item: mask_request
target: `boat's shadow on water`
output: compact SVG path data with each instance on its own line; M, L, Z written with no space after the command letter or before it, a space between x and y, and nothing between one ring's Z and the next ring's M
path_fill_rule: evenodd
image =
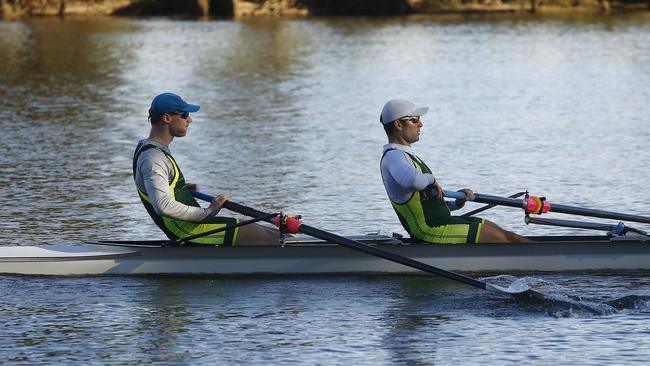
M512 301L524 310L532 312L543 312L551 316L557 317L605 316L623 312L641 312L650 310L650 296L644 295L626 295L619 297L607 299L600 296L593 296L589 294L580 294L578 290L540 278L530 276L518 277L507 275L482 278L484 282L523 292L512 296Z

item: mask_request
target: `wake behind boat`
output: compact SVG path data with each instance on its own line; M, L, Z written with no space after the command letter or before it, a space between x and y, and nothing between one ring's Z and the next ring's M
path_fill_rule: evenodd
M283 274L339 274L424 273L414 268L373 256L336 244L303 236L288 239L284 247L262 247L164 246L168 241L113 241L109 240L91 241L81 245L17 246L0 248L0 273L9 274L78 276L87 275L220 275ZM572 272L589 271L599 273L618 273L650 271L650 238L642 235L610 236L557 236L529 237L535 243L517 244L430 244L414 243L383 235L361 235L346 238L363 242L373 247L446 270L484 274L522 272Z

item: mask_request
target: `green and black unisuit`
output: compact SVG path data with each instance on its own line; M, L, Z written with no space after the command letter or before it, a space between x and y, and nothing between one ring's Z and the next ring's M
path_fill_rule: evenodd
M484 220L479 218L469 217L467 218L452 216L449 208L444 200L428 194L424 191L431 186L422 191L415 191L405 203L398 203L389 198L394 209L402 225L412 238L431 243L477 243ZM421 159L409 153L402 151L407 154L416 168L423 173L431 174L431 170ZM398 149L386 149L382 157L389 151Z
M158 227L172 240L182 238L220 228L238 223L239 219L224 217L212 216L199 223L177 220L157 214L154 209L149 196L135 185L141 200L147 211ZM155 148L162 152L171 163L174 169L174 174L173 178L169 184L172 199L189 206L201 207L191 193L190 189L186 186L184 177L172 155L155 145L142 143L137 146L133 160L133 174L135 180L138 159L143 152L149 149ZM238 228L234 228L228 230L209 235L192 240L187 244L204 245L221 245L230 246L236 243L238 232Z

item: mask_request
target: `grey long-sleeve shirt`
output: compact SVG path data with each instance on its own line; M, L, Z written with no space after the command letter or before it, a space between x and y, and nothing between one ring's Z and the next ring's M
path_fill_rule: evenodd
M135 181L138 188L150 197L154 210L159 215L169 217L173 219L194 222L201 222L212 214L208 209L199 207L189 206L174 200L171 195L170 184L174 177L174 168L171 162L161 150L157 149L149 149L141 153L136 164L135 177ZM139 143L152 144L171 154L168 146L151 139L144 139Z
M385 189L390 199L398 203L404 203L409 200L414 192L423 190L429 185L434 183L435 179L432 174L422 172L415 167L411 159L406 153L416 156L411 147L398 144L390 143L383 146L384 151L391 149L395 149L390 151L386 152L381 162L381 173ZM458 209L454 201L446 201L446 202L451 211Z

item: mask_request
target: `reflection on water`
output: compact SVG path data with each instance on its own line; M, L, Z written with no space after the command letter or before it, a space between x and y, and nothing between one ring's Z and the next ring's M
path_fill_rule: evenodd
M233 200L265 210L285 209L304 216L308 224L351 235L381 229L403 233L381 185L378 164L385 137L377 119L383 102L399 96L431 107L415 150L430 164L445 189L470 187L479 192L506 195L526 188L555 202L643 214L648 204L643 193L650 178L648 167L650 56L647 45L650 27L646 14L615 17L528 18L494 17L322 18L308 20L193 21L110 19L82 20L34 19L23 22L0 22L0 100L0 184L5 191L0 217L5 244L77 243L90 238L152 239L162 237L139 203L131 178L131 158L136 142L148 133L147 108L153 95L172 90L201 105L187 136L171 146L189 181L199 182L207 193L227 193ZM647 305L603 317L574 313L568 318L549 319L548 308L523 304L429 277L356 277L219 279L125 278L60 279L0 277L0 320L5 325L3 359L26 364L76 362L205 363L223 361L277 363L281 361L381 364L401 362L420 364L463 362L546 364L559 358L597 365L607 361L642 364L647 358ZM628 295L639 301L648 296L647 277L611 279L558 277L549 279L603 302ZM536 234L573 231L525 226L519 210L496 207L482 215L514 231Z

